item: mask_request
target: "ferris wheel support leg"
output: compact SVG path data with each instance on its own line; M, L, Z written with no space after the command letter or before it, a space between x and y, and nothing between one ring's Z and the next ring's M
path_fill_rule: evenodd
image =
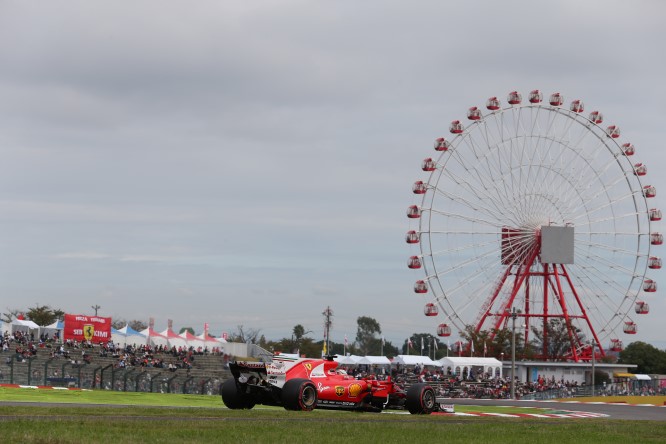
M545 359L548 354L548 346L547 348L548 340L548 309L549 311L548 302L549 297L548 293L549 285L548 279L544 278L543 281L543 295L544 293L543 302L543 323L542 332L543 336L542 347L542 355ZM548 276L549 270L549 264L543 264L543 270L544 276Z
M524 344L528 344L530 339L529 330L530 325L529 321L531 316L530 315L530 280L526 278L525 283L525 300L523 312L524 314L524 335L523 340Z
M572 356L575 362L579 362L577 347L577 341L574 335L573 328L566 304L557 266L553 263L553 274L555 277L557 288L558 295L558 300L562 309L562 313L565 320L565 323L569 338L571 347Z
M512 291L506 302L497 313L498 319L495 323L494 330L499 330L500 325L508 319L510 309L514 303L517 295L526 279L530 276L530 269L537 257L539 252L539 248L537 245L530 253L526 260L523 262L518 271L515 278ZM501 284L503 286L506 281L507 274L505 272L505 276ZM500 289L498 287L498 294ZM511 265L510 268L514 266Z
M486 302L483 307L482 315L476 326L476 333L480 332L486 320L490 314L490 310L495 302L509 275L513 266L509 265L507 267L490 298ZM506 317L503 311L495 324L493 329L490 334L490 340L492 341L495 336L494 332L498 330L503 321Z
M569 285L575 298L578 305L581 311L582 315L586 322L594 339L595 344L599 347L601 357L605 356L604 350L599 340L595 330L592 325L582 302L573 284L566 268L562 265L561 267L563 272L563 274ZM592 353L595 353L593 346Z

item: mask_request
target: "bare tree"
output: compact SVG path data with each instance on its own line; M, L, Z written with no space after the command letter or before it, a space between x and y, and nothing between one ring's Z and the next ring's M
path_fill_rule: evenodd
M13 309L7 308L7 312L3 313L2 312L1 320L6 323L10 323L15 319L17 318L20 313L22 313L22 311L17 309Z
M247 329L242 325L237 325L237 332L230 334L230 342L249 343L256 343L260 333L260 329Z

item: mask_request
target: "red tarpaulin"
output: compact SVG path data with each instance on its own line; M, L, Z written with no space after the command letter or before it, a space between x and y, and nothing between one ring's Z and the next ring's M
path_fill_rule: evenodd
M63 336L64 340L89 341L96 343L106 342L111 340L111 329L112 317L107 317L64 314L64 323Z

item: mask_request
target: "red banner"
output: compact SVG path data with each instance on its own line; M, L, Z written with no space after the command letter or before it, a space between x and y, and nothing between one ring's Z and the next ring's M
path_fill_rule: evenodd
M97 343L107 342L111 340L111 329L112 317L107 317L89 316L65 314L64 319L64 325L63 336L64 340L89 341Z

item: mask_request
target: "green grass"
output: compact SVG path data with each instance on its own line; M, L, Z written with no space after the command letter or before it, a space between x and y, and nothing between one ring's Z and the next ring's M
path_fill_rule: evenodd
M206 442L227 443L337 443L349 441L392 443L421 442L472 443L519 442L564 444L569 443L638 443L663 442L666 435L666 422L618 421L603 419L530 419L442 416L422 416L399 414L379 414L316 410L312 412L288 412L283 409L258 406L248 411L232 411L224 408L219 396L204 396L130 393L103 391L59 391L16 389L0 389L0 401L55 402L62 404L40 407L25 405L0 406L0 432L3 442L30 443L163 443L167 442L190 443ZM504 413L535 411L523 408L456 406L456 411L498 411ZM72 402L89 404L84 406L69 406ZM94 406L98 403L113 404L109 406Z
M98 404L145 406L180 407L215 408L224 408L220 396L208 396L173 394L145 393L121 392L99 390L91 391L51 390L5 388L0 388L0 401L25 402L40 402L57 403ZM550 409L542 409L519 407L470 406L455 406L457 412L478 412L511 413L547 413ZM263 406L258 408L272 409L271 408Z
M70 390L52 390L30 389L0 388L0 401L25 402L77 403L94 404L133 405L185 407L222 407L221 396L208 396L173 394L121 392L101 390L88 391Z

